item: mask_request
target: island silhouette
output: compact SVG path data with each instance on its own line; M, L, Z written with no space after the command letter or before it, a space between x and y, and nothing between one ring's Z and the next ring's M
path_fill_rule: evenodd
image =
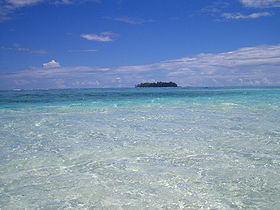
M172 82L158 82L150 83L146 82L148 83L142 83L135 85L135 88L139 88L152 87L178 87L178 85L176 83Z

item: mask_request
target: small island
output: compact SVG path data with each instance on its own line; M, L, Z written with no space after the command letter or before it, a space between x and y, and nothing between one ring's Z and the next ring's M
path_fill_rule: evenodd
M142 83L135 85L135 88L139 88L152 87L178 87L176 83L172 82L157 82L155 83Z

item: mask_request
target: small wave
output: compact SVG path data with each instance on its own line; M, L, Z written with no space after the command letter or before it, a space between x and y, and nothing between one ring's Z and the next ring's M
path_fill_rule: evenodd
M223 103L220 105L227 106L238 106L238 104L232 103Z

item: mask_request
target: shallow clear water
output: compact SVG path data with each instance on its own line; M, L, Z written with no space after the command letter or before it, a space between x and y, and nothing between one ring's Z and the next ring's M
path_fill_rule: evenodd
M132 209L136 208L205 209L209 208L214 209L280 209L280 88L219 88L215 89L191 88L149 88L145 89L76 89L62 90L0 91L0 208L6 209L29 208L78 208Z

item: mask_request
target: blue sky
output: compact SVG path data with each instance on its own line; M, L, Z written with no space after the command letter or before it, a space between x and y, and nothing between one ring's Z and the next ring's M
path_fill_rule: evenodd
M75 88L98 87L131 87L141 82L166 81L173 81L182 86L276 86L280 84L280 0L127 0L0 0L0 89Z

